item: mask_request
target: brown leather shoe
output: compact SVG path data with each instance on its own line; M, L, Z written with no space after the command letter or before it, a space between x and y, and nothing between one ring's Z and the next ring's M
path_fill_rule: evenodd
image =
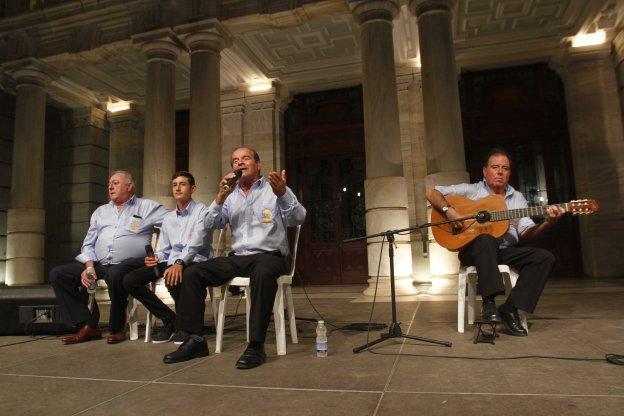
M99 339L102 337L101 330L98 328L93 328L85 324L75 335L66 336L61 338L62 343L66 345L80 343L92 340Z
M107 343L110 344L116 344L121 342L125 340L125 332L121 331L119 332L114 332L110 333L107 337Z

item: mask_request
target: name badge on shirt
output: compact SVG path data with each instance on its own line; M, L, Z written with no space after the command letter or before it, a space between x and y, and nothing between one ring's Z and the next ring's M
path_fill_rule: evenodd
M138 233L141 227L141 217L137 215L133 215L128 230L129 231L133 233Z
M262 215L261 222L264 223L272 223L273 219L273 214L272 210L268 209L263 209L262 211Z

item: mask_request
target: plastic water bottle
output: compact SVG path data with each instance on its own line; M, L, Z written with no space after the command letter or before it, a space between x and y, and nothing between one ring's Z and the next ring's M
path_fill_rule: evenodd
M89 294L93 294L96 292L97 286L97 281L94 274L90 271L86 274L89 279L89 285L87 288L87 293Z
M316 337L316 347L317 357L327 357L327 331L323 320L319 320L317 324L316 331L317 336Z

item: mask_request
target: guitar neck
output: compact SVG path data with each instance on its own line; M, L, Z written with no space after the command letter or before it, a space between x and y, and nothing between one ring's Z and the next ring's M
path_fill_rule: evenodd
M557 206L563 208L566 212L569 211L568 207L568 203L562 203L560 204L554 204L546 206L537 206L515 209L499 211L490 211L491 219L490 221L498 221L507 220L526 217L537 216L542 216L546 214L549 207L552 206Z

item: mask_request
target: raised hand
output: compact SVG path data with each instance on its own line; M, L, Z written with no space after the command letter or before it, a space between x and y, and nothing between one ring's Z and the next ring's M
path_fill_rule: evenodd
M274 194L278 197L280 197L284 195L286 191L286 174L285 170L281 170L281 174L273 171L268 174L268 180L273 190Z

